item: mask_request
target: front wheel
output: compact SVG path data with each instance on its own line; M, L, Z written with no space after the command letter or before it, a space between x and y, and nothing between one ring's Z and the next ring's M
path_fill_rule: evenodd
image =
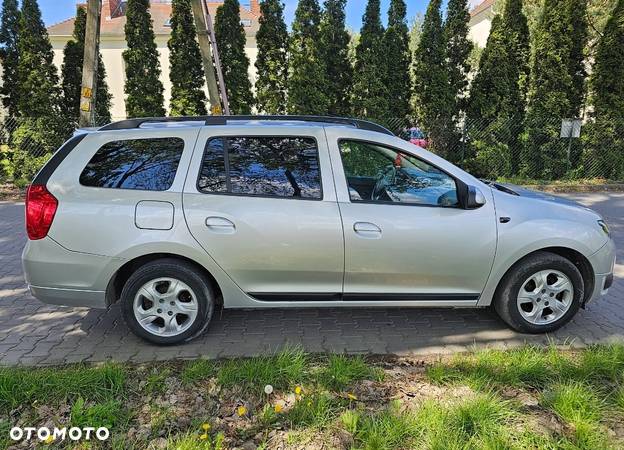
M123 317L128 326L134 334L155 344L168 345L188 341L201 334L208 326L214 307L214 297L210 284L201 273L188 263L172 259L161 259L149 263L136 270L127 281L122 291L121 298Z
M584 284L582 276L577 267L569 260L559 255L548 252L538 252L525 258L518 263L505 275L496 292L494 302L494 307L499 316L511 327L518 331L526 333L544 333L554 331L570 321L577 312L583 299L584 291Z

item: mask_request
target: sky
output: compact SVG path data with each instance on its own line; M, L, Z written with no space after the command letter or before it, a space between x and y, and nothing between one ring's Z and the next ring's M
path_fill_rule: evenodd
M74 16L75 10L76 0L39 0L39 4L42 12L44 22L48 26ZM347 23L348 27L354 30L360 30L362 19L366 4L366 0L348 0L347 5ZM408 11L407 17L410 23L417 13L424 13L429 0L406 0ZM298 1L296 0L283 0L285 4L285 19L288 24L292 22ZM381 0L384 23L386 19L386 13L391 0ZM250 0L241 0L242 5L248 4ZM471 4L479 3L479 0L469 0Z

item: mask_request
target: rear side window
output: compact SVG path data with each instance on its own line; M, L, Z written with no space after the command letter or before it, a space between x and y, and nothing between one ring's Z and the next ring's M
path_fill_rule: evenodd
M122 140L110 142L104 145L98 150L80 175L80 183L85 186L94 187L141 190L162 191L169 189L173 183L177 169L184 147L184 141L179 138L161 138Z
M315 139L307 137L223 137L210 139L207 143L198 182L198 191L206 193L225 193L243 195L311 199L322 199L322 193L318 151L318 147Z

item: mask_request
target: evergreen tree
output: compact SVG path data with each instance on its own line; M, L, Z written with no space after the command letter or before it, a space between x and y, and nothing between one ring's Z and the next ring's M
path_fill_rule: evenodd
M587 0L569 0L567 5L570 23L569 29L571 34L571 43L569 61L569 71L572 78L572 90L570 94L570 110L567 116L573 118L581 116L581 110L584 104L586 90L585 87L585 79L587 75L585 65L586 56L585 51L588 39Z
M168 42L170 69L169 73L171 85L170 115L175 116L184 116L205 115L207 112L206 108L205 81L200 50L196 38L196 32L189 0L173 0L172 4L171 27L171 35Z
M290 114L301 114L324 115L329 112L330 99L326 91L327 85L326 68L319 49L319 40L320 8L317 0L300 0L295 13L295 17L292 27L289 50L289 65L287 111Z
M288 47L288 30L283 18L284 6L281 0L264 0L260 5L259 29L256 35L258 53L255 65L257 72L257 79L255 85L256 91L257 107L260 112L270 114L284 114L286 110L286 89L288 73L287 53Z
M470 18L468 7L467 0L449 0L447 8L447 15L444 27L444 34L446 42L446 49L448 69L448 79L451 91L455 101L453 113L456 123L458 122L465 103L464 100L468 83L468 74L470 70L469 57L473 47L472 43L468 38L468 22Z
M53 61L53 53L46 29L41 18L41 13L36 0L23 0L22 8L19 25L19 31L18 48L19 52L18 63L18 104L19 114L23 117L38 118L55 116L58 110L59 91L58 86L58 76Z
M2 7L2 16L0 26L0 64L2 67L2 86L0 89L0 94L2 102L10 117L16 117L18 113L18 81L17 76L18 54L18 40L19 18L20 18L17 0L4 0Z
M163 86L160 80L161 69L154 35L152 22L149 11L149 0L127 0L125 32L127 48L123 53L123 58L125 62L126 80L125 86L126 100L126 112L129 117L160 117L165 115L163 91Z
M529 39L529 31L526 18L522 10L522 0L506 0L503 13L494 17L487 44L480 57L479 69L472 83L468 105L466 124L472 143L468 156L474 158L471 167L474 173L486 177L508 176L517 173L521 148L520 138L523 128L526 97L526 79L528 75Z
M355 73L353 87L353 108L356 116L371 119L386 124L391 115L391 104L392 100L386 83L388 70L386 66L387 61L385 57L386 50L383 45L384 31L380 16L380 0L369 0L363 17L363 23L359 42L356 48L355 67Z
M19 126L12 135L14 150L12 157L13 177L20 182L27 183L50 155L70 133L68 125L59 115L59 98L58 77L53 61L53 53L46 29L42 21L39 7L36 0L23 0L19 23L17 78L17 87Z
M64 49L64 58L61 70L62 82L62 92L61 111L65 119L71 120L74 125L78 123L80 105L82 74L84 55L84 48L86 28L86 12L84 7L78 6L74 23L73 39L68 41ZM95 91L96 99L95 119L98 124L107 123L111 121L110 109L112 96L109 92L106 80L106 72L100 53L98 52L97 86Z
M587 139L588 143L588 149L584 159L587 175L595 177L603 177L609 179L624 179L624 173L624 0L619 0L607 23L597 49L595 60L590 81L591 103L593 107L592 122L588 127Z
M215 21L215 27L216 41L218 46L231 114L250 114L254 102L251 83L248 72L250 62L245 52L246 37L244 28L241 22L239 0L226 0L217 10Z
M431 0L426 12L419 43L414 56L413 68L414 80L415 111L419 124L429 134L430 148L444 156L449 155L454 133L453 118L454 97L450 89L446 60L446 41L444 37L440 9L442 0Z
M392 116L398 118L404 127L403 121L410 115L411 80L410 69L411 65L410 40L409 30L406 21L406 5L404 0L391 0L388 16L388 27L385 33L383 46L385 50L387 77L386 81L391 107Z
M571 169L567 157L568 142L560 138L561 119L568 117L573 106L571 95L574 91L574 81L570 70L571 62L572 34L570 30L570 17L568 5L569 0L545 0L534 36L531 63L531 71L528 96L529 100L526 123L527 140L523 155L524 175L531 178L558 179Z
M327 71L327 87L326 91L330 101L328 113L335 116L346 116L350 114L350 94L353 72L349 58L349 50L350 36L345 27L345 14L346 0L326 0L320 24L320 50L321 58L325 63Z

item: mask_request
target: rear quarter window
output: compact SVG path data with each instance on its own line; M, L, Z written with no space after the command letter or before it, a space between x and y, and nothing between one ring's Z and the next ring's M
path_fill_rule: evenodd
M80 183L85 186L91 187L159 191L164 191L170 188L173 183L184 147L184 141L179 138L169 137L171 138L158 138L123 140L109 142L99 148L80 175Z

